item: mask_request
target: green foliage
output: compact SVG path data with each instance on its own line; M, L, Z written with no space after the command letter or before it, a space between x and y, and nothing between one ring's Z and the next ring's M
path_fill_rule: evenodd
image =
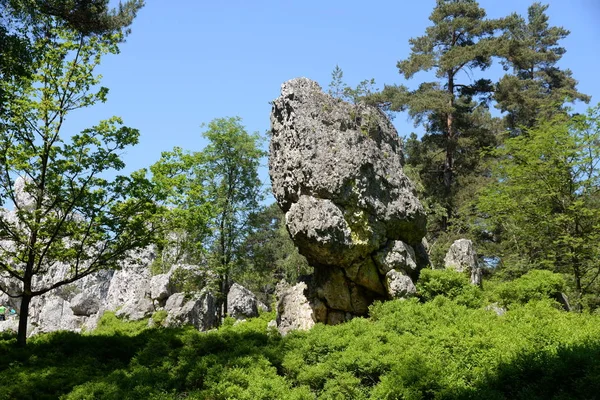
M549 18L545 13L549 6L535 3L529 7L527 20L516 14L509 15L506 20L508 26L502 37L503 43L502 59L505 70L512 69L512 74L505 75L498 83L494 96L498 108L506 113L505 122L513 135L519 135L523 128L532 128L539 119L547 119L558 112L564 112L564 103L579 100L588 102L590 97L576 90L577 81L573 78L570 69L563 70L556 66L567 50L558 43L569 35L569 31L561 27L551 27L548 22Z
M149 221L160 212L154 201L154 190L143 169L126 176L117 174L125 165L121 158L124 150L138 143L139 131L125 126L119 117L112 117L73 135L64 134L64 122L71 112L106 101L108 89L99 85L101 77L94 73L104 55L118 53L118 45L125 35L119 31L90 36L66 28L54 18L43 18L26 28L33 48L32 73L28 76L0 81L0 85L8 100L0 129L0 202L6 206L15 205L16 218L11 219L4 215L0 218L0 236L3 243L0 247L0 271L19 283L20 290L13 294L22 297L20 315L27 318L30 299L102 269L115 268L134 249L145 246L153 240L154 227ZM32 287L33 279L49 273L52 266L58 262L72 265L71 270L61 279L49 279L45 286ZM14 186L19 177L24 181L24 195L30 198L29 206L17 202ZM26 323L20 324L19 343L25 345Z
M543 270L533 270L519 278L512 281L499 284L495 289L496 294L498 297L502 306L509 307L516 305L522 305L535 300L554 299L557 294L565 290L566 284L562 275Z
M164 322L168 315L168 312L165 310L161 310L154 312L151 318L152 318L153 322L158 326L162 325L163 321Z
M26 349L14 348L14 339L5 335L0 338L0 374L5 378L0 388L0 399L26 398L107 399L312 399L422 399L426 398L463 399L593 399L600 389L600 372L597 361L600 356L600 316L561 312L546 302L533 302L510 309L501 318L491 311L467 308L441 296L423 304L413 300L378 303L371 308L371 319L357 318L347 323L335 326L316 325L310 332L294 332L283 338L266 329L272 313L237 324L225 323L218 331L198 332L190 328L143 328L136 322L130 330L108 313L98 330L89 335L61 332L35 336Z
M31 33L44 24L54 25L58 28L65 28L82 36L101 35L115 33L129 34L128 27L144 4L143 0L130 0L120 4L118 9L109 9L108 0L34 0L30 1L20 0L0 0L0 59L0 81L18 80L22 78L30 78L34 71L33 61L40 49L35 47L36 38ZM4 86L0 85L0 113L4 113L4 103L7 99Z
M140 333L146 329L148 325L147 320L144 320L127 322L116 317L115 312L106 311L102 316L98 322L97 327L93 332L94 335L112 336L117 335L134 336Z
M172 152L163 152L160 160L151 167L154 182L164 194L164 204L170 208L167 214L161 221L169 234L159 244L161 266L154 266L155 271L167 270L174 262L208 265L215 274L220 314L224 316L225 297L232 280L242 265L239 248L252 230L248 223L251 214L257 211L264 195L258 173L260 162L265 153L261 148L262 138L258 133L248 133L242 125L239 117L214 119L207 126L203 136L209 143L201 152L190 152L177 147Z
M569 118L560 115L546 121L540 121L537 127L525 131L523 135L507 139L503 147L494 152L499 160L493 171L496 182L483 190L478 201L479 210L485 215L489 231L500 232L497 240L502 243L497 256L502 257L504 266L513 264L522 266L521 274L532 268L548 269L567 274L571 277L571 287L575 295L576 305L580 296L590 293L595 287L599 269L597 261L599 256L597 243L600 238L600 200L598 196L600 185L600 145L600 106L589 110L587 114Z
M475 1L469 0L454 1L438 0L430 16L432 24L425 29L425 35L410 39L411 52L408 57L397 64L400 74L409 80L420 72L434 70L437 81L419 83L418 89L410 91L406 86L386 86L382 92L371 96L370 100L394 111L407 111L416 124L424 125L426 132L420 140L413 133L406 142L407 164L419 178L426 204L431 211L429 219L430 238L434 239L440 234L447 231L451 225L458 225L462 222L456 220L458 213L475 188L481 185L485 165L481 150L487 147L496 145L497 120L490 116L487 103L494 84L488 79L462 79L471 76L465 71L483 71L492 65L492 56L501 53L501 43L494 33L504 26L502 20L487 19L485 11ZM457 226L455 232L462 228Z
M374 88L376 84L374 79L366 80L361 81L355 88L350 87L344 82L342 69L337 64L332 73L332 80L329 85L328 93L334 97L348 102L354 104L356 104L374 94L378 89Z
M469 276L465 273L461 273L451 270L439 270L425 269L421 271L419 279L417 283L417 292L419 297L425 301L430 301L439 296L443 296L453 300L459 304L474 308L481 306L483 298L481 290L476 286L470 284Z
M263 207L257 212L251 215L249 221L250 233L240 247L240 253L239 257L241 264L239 271L235 276L236 281L262 297L261 300L267 304L271 303L272 297L276 283L282 280L292 283L296 283L299 276L311 273L312 269L306 260L298 251L290 237L286 227L284 214L275 202Z

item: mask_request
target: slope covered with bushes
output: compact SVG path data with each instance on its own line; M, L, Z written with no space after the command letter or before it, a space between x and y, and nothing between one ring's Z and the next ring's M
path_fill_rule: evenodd
M318 325L309 332L295 332L283 338L266 326L273 314L236 324L229 318L219 330L204 333L189 329L149 329L142 323L125 323L107 313L96 331L85 335L63 332L33 337L26 349L15 348L15 337L5 336L0 340L0 374L3 378L0 388L0 399L95 399L323 399L590 399L600 392L600 315L565 313L548 297L521 303L522 296L513 294L531 287L534 278L524 282L515 282L513 288L498 287L479 293L480 300L509 292L514 299L503 316L476 303L471 288L455 282L450 298L444 293L429 296L431 301L395 301L373 305L370 319L358 318L338 326ZM451 286L442 272L432 271L421 283Z

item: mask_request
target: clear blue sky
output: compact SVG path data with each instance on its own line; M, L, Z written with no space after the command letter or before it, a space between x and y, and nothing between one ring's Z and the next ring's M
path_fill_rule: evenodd
M268 0L248 1L244 0L218 1L181 0L167 1L147 0L147 4L133 24L132 31L119 55L106 57L99 69L104 77L102 84L110 89L107 103L71 114L67 127L74 130L83 129L113 115L121 116L126 124L141 131L140 144L128 150L124 156L128 171L147 167L159 159L160 153L176 146L195 151L203 149L200 125L218 117L240 116L248 130L264 133L269 127L270 101L278 96L281 82L303 75L318 82L326 89L336 63L343 69L346 82L352 86L364 79L375 78L378 87L388 84L419 84L419 74L408 83L398 74L396 63L409 55L408 38L422 35L430 23L428 19L436 0L401 1L383 0L371 2L344 0ZM548 12L551 25L562 26L572 32L562 44L568 49L559 66L572 70L581 91L592 96L592 104L600 102L600 23L600 0L551 0ZM479 3L491 17L500 17L515 12L525 15L530 2L523 0L483 0ZM394 121L402 137L415 130L405 116L400 115ZM260 177L268 184L268 175L264 167Z

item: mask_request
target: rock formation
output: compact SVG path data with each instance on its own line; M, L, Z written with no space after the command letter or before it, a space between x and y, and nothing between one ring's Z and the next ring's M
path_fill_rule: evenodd
M196 292L185 293L182 285L187 278L199 282L207 282L210 278L211 272L201 266L182 264L174 265L167 273L151 276L149 267L155 257L151 249L143 249L134 262L125 263L118 271L102 271L32 299L30 307L29 328L28 335L63 330L78 331L95 329L99 320L105 311L113 311L117 317L133 321L151 317L155 312L165 310L166 316L159 324L166 327L177 327L190 324L202 331L211 329L217 325L216 299L212 292L206 287ZM259 301L253 293L240 285L234 283L228 297L231 304L229 314L238 319L258 316L258 309L266 310L266 306ZM7 321L0 321L0 331L7 330L17 331L18 319L11 319ZM9 305L19 311L18 299L12 299L0 293L0 303ZM52 274L54 278L66 272L65 265L59 265ZM14 294L20 289L16 285Z
M236 283L233 283L227 295L227 307L229 316L230 316L236 319L242 319L256 317L259 315L259 310L266 311L267 307L257 299L257 298L251 291Z
M290 286L284 283L279 284L276 291L278 304L277 308L276 325L278 330L281 335L285 335L293 330L307 330L313 327L315 323L313 316L313 311L309 302L305 294L307 287L306 283L300 282L294 286Z
M271 132L269 168L274 196L286 216L287 228L294 242L316 271L308 290L314 319L319 322L337 323L358 315L365 315L374 300L409 296L415 292L414 282L420 269L428 260L421 243L426 231L426 217L412 184L402 171L403 158L401 142L394 127L381 110L364 104L352 105L323 93L318 84L306 78L297 78L283 84L280 97L274 101L271 116Z
M187 299L177 278L178 272L185 271L187 276L208 274L206 269L198 266L184 265L175 265L165 274L151 276L149 267L155 257L151 247L142 250L116 271L101 271L32 299L29 312L28 336L59 330L68 330L77 332L94 329L105 311L113 311L118 317L128 320L138 320L151 317L156 311L165 310L168 314L163 326L179 326L190 323L202 331L216 326L216 307L213 295L207 290L191 294ZM59 278L68 272L68 265L58 264L47 274L40 277L40 281ZM0 302L19 310L19 300L0 293ZM17 319L0 323L0 330L16 330ZM13 281L3 277L4 285L10 287L14 294L18 294L20 287L16 285L7 285Z
M482 275L482 270L479 264L476 251L475 250L472 241L467 239L458 239L450 247L444 259L444 264L446 269L452 269L458 272L467 272L470 276L470 282L474 285L481 285Z
M28 326L28 335L59 330L81 331L94 329L105 311L113 311L117 317L129 320L139 320L151 317L156 311L165 311L167 315L160 323L164 326L178 326L190 324L201 330L212 329L217 323L215 298L208 288L216 276L204 267L184 264L175 264L167 273L151 276L150 267L156 257L153 246L130 252L127 261L123 262L118 270L102 270L39 296L33 298L30 304ZM236 318L244 318L258 315L258 309L267 309L251 292L235 283L229 295L232 306L230 314ZM22 290L21 284L6 273L0 273L0 285L7 290L8 294L0 292L0 303L20 311L20 298L16 297ZM47 272L34 277L33 288L48 287L54 282L62 280L69 276L71 265L56 262ZM30 209L35 199L26 192L27 179L17 178L14 189L15 205L17 210ZM15 225L20 224L16 212L0 209L0 216ZM9 321L0 321L0 331L17 329L18 321L12 317ZM186 281L194 281L198 290L187 294L184 288ZM15 244L4 239L0 244L6 250Z

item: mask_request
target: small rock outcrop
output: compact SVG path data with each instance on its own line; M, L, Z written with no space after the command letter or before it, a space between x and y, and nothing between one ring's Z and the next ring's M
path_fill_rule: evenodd
M260 303L255 295L251 291L236 283L233 283L227 295L227 307L229 316L230 316L236 319L242 319L256 317L259 315L259 305Z
M276 321L278 330L281 335L285 335L293 330L308 330L314 326L315 322L313 315L313 310L305 294L307 286L303 281L293 286L289 286L285 284L278 285L277 292L277 300L278 300Z
M274 196L285 215L288 232L301 253L314 268L315 273L308 291L316 322L338 323L357 315L365 315L374 300L409 296L415 293L414 282L420 269L428 263L422 243L426 230L426 217L412 184L402 171L403 159L402 146L396 130L385 115L377 108L362 104L352 105L323 93L318 84L306 78L297 78L283 84L280 96L274 101L271 116L271 135L269 169Z
M168 315L163 324L165 326L171 326L176 327L190 324L202 331L210 329L216 326L217 319L216 314L216 302L214 297L210 291L203 290L189 299L182 293L177 293L169 297L164 308Z
M444 259L445 268L454 270L458 272L465 272L469 274L471 284L476 285L481 285L482 277L482 270L479 264L476 251L471 240L465 239L458 239L450 247Z

